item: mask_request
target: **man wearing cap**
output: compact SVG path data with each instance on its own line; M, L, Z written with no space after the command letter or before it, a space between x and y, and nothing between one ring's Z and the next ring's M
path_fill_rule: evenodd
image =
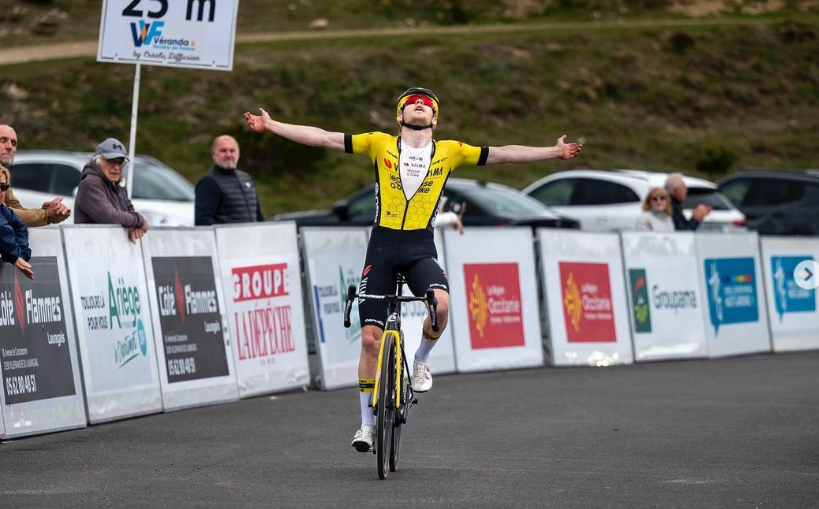
M129 239L134 242L144 236L148 229L148 221L135 211L125 189L121 184L123 176L123 168L128 161L127 152L123 143L113 138L108 138L97 146L94 154L83 170L75 202L76 213L75 224L119 224L128 230Z
M23 207L9 187L6 195L5 204L19 216L28 227L38 227L62 222L70 216L71 210L62 203L63 198L60 196L44 203L40 209L28 209ZM15 130L10 125L0 125L0 165L8 168L13 164L17 149L18 141Z
M213 141L211 154L215 165L198 181L195 190L195 225L200 226L233 223L259 222L264 221L260 207L255 183L249 174L237 168L240 152L238 142L230 135L221 135Z

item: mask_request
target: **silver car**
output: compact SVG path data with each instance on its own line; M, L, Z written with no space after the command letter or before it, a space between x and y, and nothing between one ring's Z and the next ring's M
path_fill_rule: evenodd
M634 170L590 170L561 171L543 178L523 189L524 193L549 206L558 213L580 221L582 230L593 231L626 231L635 229L637 220L642 212L642 203L651 188L663 187L668 174ZM716 184L700 178L684 176L683 179L688 189L688 196L683 205L683 214L690 219L693 209L699 204L710 205L713 209L700 226L700 230L724 232L747 230L746 218L717 188Z
M74 208L74 200L81 177L82 168L91 159L92 153L44 150L18 151L11 169L14 194L25 208L35 208L57 196L64 196L63 203L70 208ZM134 161L126 166L126 171L135 168L132 198L134 208L154 226L192 226L194 222L194 186L178 173L152 157L136 156ZM73 222L73 214L66 222Z

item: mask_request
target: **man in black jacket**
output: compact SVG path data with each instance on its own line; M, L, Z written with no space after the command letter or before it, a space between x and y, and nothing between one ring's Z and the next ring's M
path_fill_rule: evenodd
M675 230L680 231L693 231L697 230L704 219L711 211L712 207L706 205L700 204L693 210L691 219L686 219L683 213L683 203L687 197L688 193L687 187L681 175L676 173L670 175L667 179L665 185L666 190L671 198L672 214Z
M225 135L215 138L212 147L212 157L215 165L197 182L195 193L195 222L196 226L207 225L263 221L255 184L251 176L237 168L240 153L238 143L232 136Z

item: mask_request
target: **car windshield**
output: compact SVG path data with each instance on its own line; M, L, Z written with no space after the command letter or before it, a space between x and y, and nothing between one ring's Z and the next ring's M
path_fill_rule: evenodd
M697 205L702 204L710 206L715 210L730 210L733 208L730 202L722 193L715 189L706 188L688 187L688 195L683 205L683 209L694 209Z
M138 159L133 163L137 169L134 175L133 192L133 198L138 199L163 200L189 202L193 202L195 198L194 187L186 180L178 174L168 168L149 160Z
M501 187L478 186L460 187L452 186L454 191L461 193L470 201L474 201L479 204L487 210L503 215L540 215L549 208L536 200L518 191Z

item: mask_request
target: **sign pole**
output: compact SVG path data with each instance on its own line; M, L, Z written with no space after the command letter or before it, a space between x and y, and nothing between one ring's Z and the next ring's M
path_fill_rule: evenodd
M126 178L126 187L129 199L133 193L133 183L135 168L135 161L134 163L138 115L139 98L141 74L141 64L136 62L135 69L135 73L133 93L131 119L131 125L129 143L129 161L128 170Z

